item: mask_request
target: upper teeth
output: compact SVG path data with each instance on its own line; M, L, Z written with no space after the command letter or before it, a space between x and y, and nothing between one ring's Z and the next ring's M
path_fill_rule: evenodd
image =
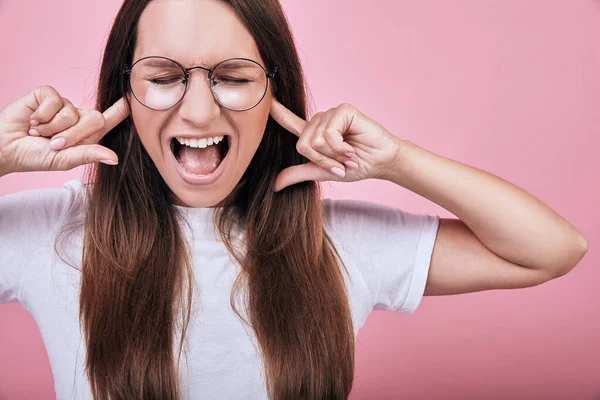
M176 139L180 144L185 145L192 147L199 148L205 148L210 145L217 144L224 138L224 134L223 136L218 136L214 137L197 139L193 138L183 138L177 137Z

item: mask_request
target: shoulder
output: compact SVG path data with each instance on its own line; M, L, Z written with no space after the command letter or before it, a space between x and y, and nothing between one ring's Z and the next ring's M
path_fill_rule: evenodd
M342 248L352 253L361 261L368 262L381 261L381 258L390 258L406 257L410 260L415 252L422 252L432 247L439 227L439 216L409 212L401 208L391 206L369 201L349 199L323 199L323 222L325 230L331 235L333 240Z
M374 202L370 201L351 199L334 199L328 198L322 200L323 210L323 216L324 224L329 228L338 232L349 230L362 229L359 233L363 234L367 231L378 231L376 233L386 233L380 230L409 231L421 231L428 226L435 225L438 221L438 216L425 214L421 214L409 212L400 208Z
M40 231L56 228L59 224L63 223L68 216L76 214L82 211L82 207L85 200L85 185L78 179L65 182L61 188L41 188L11 193L0 197L0 220L1 232L3 236L19 232L24 233L29 230Z
M15 301L22 301L26 292L23 288L26 275L30 274L34 267L40 268L35 276L42 279L48 275L39 274L44 268L52 257L53 245L57 234L71 217L76 217L82 209L84 187L81 182L76 180L67 182L61 188L42 188L12 193L0 197L0 303Z

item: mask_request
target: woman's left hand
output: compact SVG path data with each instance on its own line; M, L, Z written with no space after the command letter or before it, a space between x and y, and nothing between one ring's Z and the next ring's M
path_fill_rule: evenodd
M401 140L387 131L383 126L363 114L352 105L345 103L324 112L317 112L309 122L299 117L273 98L270 114L282 127L299 137L296 148L299 153L312 161L307 163L286 168L279 173L275 186L275 191L303 181L332 181L350 182L373 178L382 179L398 161L400 154Z

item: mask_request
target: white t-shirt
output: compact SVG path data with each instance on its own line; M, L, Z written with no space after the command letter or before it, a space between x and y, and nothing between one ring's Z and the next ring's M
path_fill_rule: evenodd
M83 339L78 320L79 304L80 272L64 263L56 254L54 248L55 237L63 222L81 215L85 202L81 180L70 180L61 188L47 188L24 191L0 197L0 303L17 301L36 321L47 351L54 379L57 399L92 399L84 371ZM413 313L422 299L439 222L439 216L411 213L368 201L323 199L324 224L348 270L351 280L346 279L355 335L373 309L395 310L408 314ZM194 233L186 232L186 237L193 240L192 259L197 290L194 294L194 304L201 302L202 312L190 321L188 332L189 347L188 358L180 372L184 399L267 399L262 364L256 349L255 338L231 310L229 298L233 281L240 268L228 254L212 224L212 208L183 208ZM75 264L80 267L83 234L79 231L69 243L68 253Z

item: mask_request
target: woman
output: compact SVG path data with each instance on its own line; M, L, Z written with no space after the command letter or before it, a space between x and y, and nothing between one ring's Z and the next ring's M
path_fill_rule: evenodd
M353 386L354 336L373 308L413 312L423 296L534 286L570 271L584 255L588 244L579 231L534 197L493 175L437 155L397 137L347 103L306 119L303 75L290 30L277 0L203 1L126 0L118 13L106 46L98 88L97 111L77 109L50 86L38 87L0 112L0 176L14 172L69 169L88 163L87 185L72 181L60 189L44 189L8 195L0 199L0 300L19 301L35 317L49 352L58 398L215 398L345 399ZM412 214L367 202L321 200L317 180L353 181L372 178L390 180L450 210L459 220Z

